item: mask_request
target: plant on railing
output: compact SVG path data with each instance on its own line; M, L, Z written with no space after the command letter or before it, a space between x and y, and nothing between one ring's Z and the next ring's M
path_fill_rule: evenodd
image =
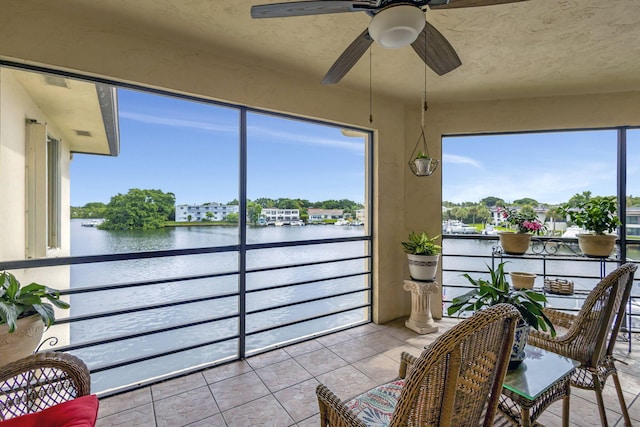
M0 324L7 324L9 333L15 332L17 320L37 314L39 314L46 327L50 327L55 321L55 315L53 305L59 308L68 309L71 305L61 300L58 291L40 284L33 282L28 285L21 287L20 283L13 274L5 271L0 274Z
M500 216L510 225L516 228L518 233L525 233L542 234L546 229L545 225L540 221L534 212L523 209L518 210L502 207L498 211Z
M616 214L617 208L615 197L605 197L597 196L585 201L578 201L564 204L559 209L560 214L564 217L568 217L572 223L589 231L593 231L597 235L615 232L617 228L620 224L620 220Z

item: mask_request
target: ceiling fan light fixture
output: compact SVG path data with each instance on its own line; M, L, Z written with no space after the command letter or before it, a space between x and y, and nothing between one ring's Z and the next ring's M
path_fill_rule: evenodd
M425 20L424 13L420 8L409 5L398 5L383 10L375 15L370 22L368 29L370 35L377 43L386 48L398 48L406 46L414 42L425 26Z

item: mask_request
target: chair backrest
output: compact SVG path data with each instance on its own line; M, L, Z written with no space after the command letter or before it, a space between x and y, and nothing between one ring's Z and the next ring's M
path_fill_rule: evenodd
M602 279L586 298L584 303L567 335L572 337L569 356L583 363L583 366L596 367L606 354L611 354L615 345L615 341L623 320L626 307L632 289L634 274L637 269L637 265L633 263L626 263L619 267Z
M66 353L56 352L45 352L32 355L0 367L0 420L5 420L29 413L37 412L57 404L90 394L90 375L87 366L78 358Z
M492 425L508 364L511 351L516 323L521 318L519 313L512 305L500 304L477 312L471 317L464 320L446 332L424 351L408 373L390 426L418 425L423 426L478 426L483 416L485 426Z

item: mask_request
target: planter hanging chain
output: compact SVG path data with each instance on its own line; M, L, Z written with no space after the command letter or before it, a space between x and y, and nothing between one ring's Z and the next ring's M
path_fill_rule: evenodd
M429 152L425 134L425 113L428 109L427 98L427 66L425 62L424 67L424 89L421 110L421 132L410 158L409 166L414 175L419 176L430 176L437 168L439 161L435 159L432 159ZM427 42L426 31L424 32L425 46L427 46ZM418 150L421 143L422 143L422 150Z

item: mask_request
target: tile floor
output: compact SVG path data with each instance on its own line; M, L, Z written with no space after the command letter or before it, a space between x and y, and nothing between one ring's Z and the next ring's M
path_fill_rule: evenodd
M246 359L104 399L100 403L98 427L121 426L191 426L195 427L216 426L240 427L244 426L303 427L319 425L318 406L314 389L320 382L326 385L342 399L347 399L397 376L400 352L405 351L418 356L423 347L458 321L446 318L438 322L440 332L421 336L406 328L402 319L383 325L369 324L280 349ZM632 419L640 425L640 341L633 353L627 353L627 343L619 343L618 359L628 364L618 363L623 388ZM571 426L599 426L600 422L594 392L573 389L571 399ZM605 400L610 426L623 426L612 380L608 381ZM561 426L561 403L557 402L538 419L545 426Z

